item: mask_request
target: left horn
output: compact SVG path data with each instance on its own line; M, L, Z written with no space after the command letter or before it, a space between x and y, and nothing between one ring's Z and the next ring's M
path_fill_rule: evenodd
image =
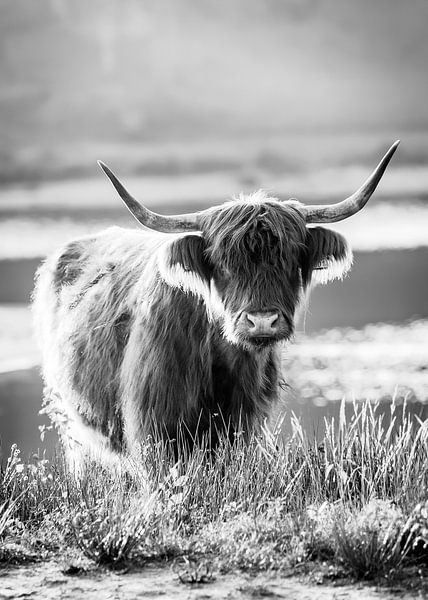
M363 185L353 194L344 200L338 203L330 205L306 205L299 207L305 218L307 223L328 223L340 221L353 215L362 209L368 201L374 192L388 165L400 142L398 139L390 148L382 159L377 167Z
M199 216L203 213L191 213L180 215L176 215L166 216L158 214L148 209L142 205L134 198L129 193L110 169L101 161L97 161L99 165L110 180L132 215L143 225L154 230L167 233L176 233L192 231L201 231L198 222Z

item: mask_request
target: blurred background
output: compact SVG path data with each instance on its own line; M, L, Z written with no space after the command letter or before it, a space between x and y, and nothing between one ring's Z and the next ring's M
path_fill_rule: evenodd
M381 402L387 414L390 401L408 402L409 410L423 418L428 416L428 211L428 3L424 0L360 0L352 3L339 0L146 0L0 0L0 455L8 455L11 443L17 442L25 455L52 444L53 435L41 442L38 427L47 423L38 415L42 394L38 350L32 337L29 304L35 269L48 252L75 236L113 224L137 226L95 163L98 158L108 162L136 196L158 212L193 210L223 201L240 192L263 188L280 198L298 197L302 202L337 201L357 189L395 139L403 141L372 201L363 212L335 228L347 236L355 251L355 265L350 276L343 282L316 289L297 331L295 344L284 351L284 367L290 387L287 403L315 431L325 415L336 414L338 401L368 398Z

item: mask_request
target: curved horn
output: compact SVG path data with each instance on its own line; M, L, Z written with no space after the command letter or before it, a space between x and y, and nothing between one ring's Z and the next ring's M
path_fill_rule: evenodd
M200 213L191 213L187 214L166 216L158 214L146 208L133 198L114 174L102 161L97 161L99 165L110 180L113 185L131 213L142 225L154 230L167 233L176 233L192 231L200 231L198 224L198 218Z
M300 208L305 217L307 223L327 223L336 222L348 218L362 209L373 194L388 165L400 142L398 139L390 148L382 159L379 164L370 176L360 188L353 194L344 200L338 203L330 205L307 205Z

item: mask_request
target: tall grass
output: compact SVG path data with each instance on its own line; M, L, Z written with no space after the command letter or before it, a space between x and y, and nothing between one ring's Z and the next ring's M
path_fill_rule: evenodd
M161 440L149 440L143 449L141 465L134 465L134 471L112 472L95 463L89 463L79 480L68 474L60 457L50 462L37 458L25 465L15 447L0 474L0 547L6 547L9 540L19 537L31 549L35 540L49 552L71 547L100 564L140 563L147 560L184 558L188 561L211 561L220 571L235 568L247 570L281 569L318 559L327 560L359 578L371 577L403 568L410 560L427 560L423 550L428 541L428 424L405 415L398 423L396 406L392 404L390 425L386 426L371 404L355 405L352 417L346 421L343 404L338 422L326 420L324 438L318 445L306 434L298 418L292 417L292 438L283 441L279 431L266 431L248 441L238 435L233 444L223 438L215 453L208 453L202 444L177 460Z

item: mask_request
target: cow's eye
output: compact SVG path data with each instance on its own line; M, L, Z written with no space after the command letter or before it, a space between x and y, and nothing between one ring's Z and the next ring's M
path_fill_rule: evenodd
M327 258L323 258L314 268L314 270L322 270L328 268L329 264L329 262Z
M230 270L226 267L223 267L223 266L218 269L218 276L220 279L227 280L231 278L232 276L232 274Z

